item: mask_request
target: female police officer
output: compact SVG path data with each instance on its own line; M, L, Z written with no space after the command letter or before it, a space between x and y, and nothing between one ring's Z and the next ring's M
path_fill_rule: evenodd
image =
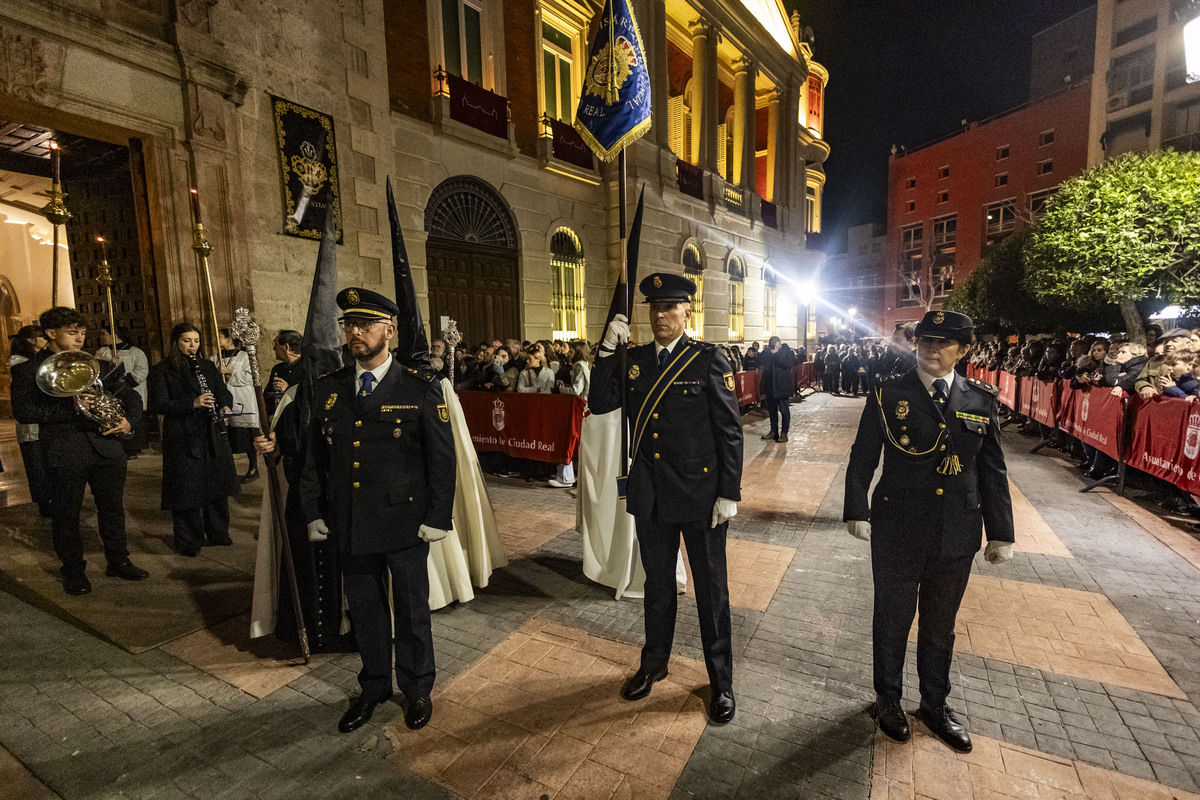
M914 715L949 746L965 753L972 749L970 737L948 705L955 619L985 527L987 534L986 560L996 565L1010 559L1014 532L1006 469L1000 444L996 387L955 374L954 365L970 350L974 325L967 315L948 311L929 311L917 326L916 367L883 381L870 392L850 455L845 488L844 520L851 535L871 542L874 600L873 629L875 712L880 728L892 738L905 742L911 734L900 700L908 634L919 606L917 658L921 703ZM883 472L869 504L868 490L882 450L884 454Z

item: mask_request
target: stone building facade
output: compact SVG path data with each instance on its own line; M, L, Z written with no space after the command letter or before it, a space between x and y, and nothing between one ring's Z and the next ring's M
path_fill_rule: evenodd
M568 125L586 68L586 44L602 4L588 0L267 0L251 3L235 0L9 0L0 7L0 117L129 149L144 294L154 311L148 350L155 350L174 321L203 319L204 288L192 249L188 190L197 187L210 240L214 295L223 325L238 305L250 306L265 328L302 328L317 244L283 234L279 165L270 94L332 115L336 130L344 240L338 250L340 281L392 292L384 181L390 175L419 293L434 329L442 316L456 316L469 341L487 337L599 336L620 261L615 168L580 155ZM811 38L776 0L634 0L654 89L654 128L628 151L629 214L642 187L646 196L640 270L688 271L702 278L703 336L708 340L757 339L773 331L795 340L798 311L786 288L814 270L824 256L805 249L806 232L818 230L825 146L821 116L828 73L812 60Z

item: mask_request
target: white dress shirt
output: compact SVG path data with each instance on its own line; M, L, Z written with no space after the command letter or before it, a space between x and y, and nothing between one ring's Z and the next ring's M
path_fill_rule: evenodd
M382 364L371 370L366 370L356 360L355 371L355 394L357 395L362 392L363 388L361 379L364 373L370 371L373 375L375 380L372 386L372 392L377 388L389 370L393 362L393 358L389 352L387 359Z

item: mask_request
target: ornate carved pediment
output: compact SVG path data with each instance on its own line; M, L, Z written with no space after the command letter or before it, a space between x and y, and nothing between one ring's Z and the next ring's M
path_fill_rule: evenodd
M37 102L61 94L65 48L62 44L4 26L0 26L0 93L10 94L25 100Z

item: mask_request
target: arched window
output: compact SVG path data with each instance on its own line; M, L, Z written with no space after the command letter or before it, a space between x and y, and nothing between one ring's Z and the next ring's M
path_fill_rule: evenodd
M699 247L693 242L689 242L684 247L682 253L682 263L685 275L695 283L697 288L692 300L692 311L691 324L686 330L689 337L695 339L703 339L704 331L703 274L704 269L703 256Z
M586 312L584 292L584 275L585 263L583 250L577 235L569 228L561 227L556 230L551 239L552 301L554 320L553 338L557 340L570 340L584 337L586 333Z
M768 338L776 334L777 303L776 275L774 269L767 263L763 269L764 286L763 303L763 335Z
M729 310L728 335L729 341L739 342L744 340L744 263L739 255L730 255L727 261L727 269L729 276Z

